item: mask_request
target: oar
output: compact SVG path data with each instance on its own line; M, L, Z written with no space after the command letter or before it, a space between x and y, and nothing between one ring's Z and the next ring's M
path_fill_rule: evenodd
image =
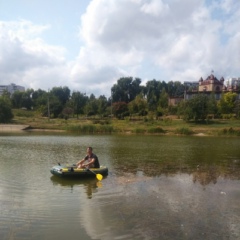
M102 180L103 176L101 174L97 174L89 169L88 167L87 170L88 171L89 171L96 175L96 177L100 182Z

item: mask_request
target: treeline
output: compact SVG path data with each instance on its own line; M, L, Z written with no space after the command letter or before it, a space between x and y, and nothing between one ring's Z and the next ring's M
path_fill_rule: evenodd
M176 106L169 105L169 97L184 97L184 90L189 90L180 82L175 82L171 81L167 83L164 81L158 81L154 79L147 82L145 86L141 86L141 78L124 77L119 79L111 88L111 96L108 98L103 95L96 97L93 93L89 96L82 92L78 91L71 92L68 87L54 87L48 91L28 89L24 92L16 91L10 96L9 92L4 92L0 99L0 123L9 122L13 117L11 109L24 109L37 111L43 116L53 118L65 118L74 117L78 118L81 115L90 116L97 115L101 117L113 116L122 119L127 116L153 116L158 117L171 114L180 115L187 121L192 120L197 121L206 119L209 114L220 117L223 114L236 114L239 118L240 104L236 93L226 93L218 103L213 96L207 96L203 94L199 94L187 101L182 101Z

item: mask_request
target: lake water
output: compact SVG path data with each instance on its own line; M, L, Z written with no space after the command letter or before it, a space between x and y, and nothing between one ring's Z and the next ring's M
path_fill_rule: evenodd
M240 138L214 137L195 137L128 135L96 135L78 136L62 134L38 134L34 133L16 134L0 134L0 240L49 240L102 239L106 240L123 239L240 239ZM60 179L51 175L50 168L59 162L63 164L70 164L74 163L85 155L87 146L92 146L102 165L108 166L110 174L99 183L96 178L83 180Z

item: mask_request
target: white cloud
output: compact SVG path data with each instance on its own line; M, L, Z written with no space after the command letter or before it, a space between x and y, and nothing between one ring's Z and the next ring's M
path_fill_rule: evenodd
M65 55L67 51L67 45L55 46L47 42L44 37L49 31L53 31L51 24L43 25L37 25L32 22L24 20L0 23L0 76L1 82L6 83L14 82L18 84L23 83L27 87L36 87L44 89L54 86L65 85L74 90L78 90L97 95L104 94L109 96L110 88L121 76L131 76L146 79L190 81L206 77L213 68L217 76L239 76L239 68L240 50L239 46L240 34L240 2L231 0L208 1L200 0L123 0L119 1L113 0L92 0L89 4L85 13L81 18L79 35L81 40L79 44L78 54L71 62L67 62ZM151 66L152 72L144 67Z
M56 79L56 75L59 75L60 79L64 77L63 65L66 64L64 60L64 55L65 51L64 48L56 46L52 46L44 42L39 36L45 30L49 29L49 26L43 26L35 25L30 22L22 20L18 22L0 22L0 33L1 31L0 40L0 78L2 83L8 84L12 82L28 87L45 89L49 86L53 86L56 84L55 80L60 81Z
M144 3L140 9L142 11L147 14L149 14L155 16L159 16L160 14L164 15L167 11L168 13L169 8L167 4L165 4L161 1L157 0L152 0L152 1Z

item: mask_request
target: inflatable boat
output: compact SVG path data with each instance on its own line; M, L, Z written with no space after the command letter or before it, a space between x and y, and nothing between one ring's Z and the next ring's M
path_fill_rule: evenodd
M62 165L58 164L60 165L53 166L50 170L51 173L56 176L63 177L75 177L82 178L91 177L95 177L99 175L105 176L108 175L108 168L105 166L100 166L100 168L81 169L76 169L78 168L74 165L70 166Z

